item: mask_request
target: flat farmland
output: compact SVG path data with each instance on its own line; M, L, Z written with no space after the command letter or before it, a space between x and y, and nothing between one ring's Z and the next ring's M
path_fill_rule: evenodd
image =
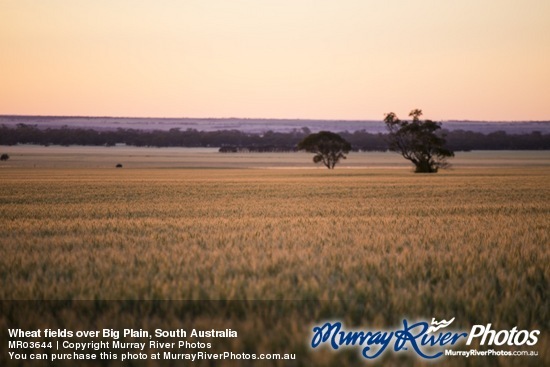
M453 169L430 175L413 174L409 166L396 155L362 153L360 164L352 162L353 154L333 171L312 168L308 154L250 154L247 161L235 156L212 153L226 162L219 166L207 157L195 164L170 163L152 153L135 153L122 170L113 168L124 156L90 155L85 148L83 157L16 151L1 169L0 214L0 298L6 300L218 300L249 301L244 307L254 307L255 301L316 302L320 306L293 312L272 330L296 353L301 353L310 328L303 320L320 321L337 316L352 325L397 326L402 318L457 318L457 326L492 323L502 328L543 329L537 348L541 352L549 349L550 311L550 173L548 152L469 153L456 158ZM311 353L304 365L362 365L354 357L342 359L339 353ZM265 314L274 318L284 306L278 303L266 305ZM256 328L256 321L242 318L237 324L243 330ZM255 341L269 347L274 338L258 334ZM547 359L522 359L521 365L550 363ZM497 365L517 365L518 361L507 358L495 360ZM487 365L488 359L472 360L469 365ZM411 360L406 365L422 365L421 361ZM218 315L219 325L228 322Z
M217 148L148 148L127 146L105 147L91 147L71 146L67 147L53 146L48 147L28 145L1 147L1 153L9 153L10 159L0 164L0 173L9 168L83 168L87 169L104 168L113 168L120 163L125 168L141 169L146 168L170 168L174 169L203 168L259 168L280 169L289 168L307 170L316 169L325 170L323 166L312 164L312 154L303 152L273 153L219 153ZM478 167L540 167L550 169L550 151L475 151L473 152L457 152L456 157L450 161L454 169ZM410 170L412 165L396 153L388 152L351 152L346 160L342 160L335 168L340 169L344 168L355 169L371 169L376 168Z

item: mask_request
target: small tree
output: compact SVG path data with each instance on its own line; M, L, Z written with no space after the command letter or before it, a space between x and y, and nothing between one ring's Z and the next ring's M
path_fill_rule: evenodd
M448 166L446 159L454 156L453 152L445 147L446 142L444 138L436 133L441 127L440 123L429 120L420 121L420 117L423 111L416 109L409 114L413 119L411 122L399 120L396 115L392 112L385 115L384 121L389 132L389 146L390 150L400 153L406 159L411 161L416 166L415 173L433 173L437 172L439 168L444 168Z
M8 154L4 153L5 154L1 154L0 159L0 161L6 161L10 158Z
M315 153L313 160L314 163L322 162L328 169L334 169L334 166L338 163L340 159L346 159L346 155L351 149L351 144L344 139L340 135L327 131L320 131L322 132L310 134L297 144L297 150L304 150L311 153Z

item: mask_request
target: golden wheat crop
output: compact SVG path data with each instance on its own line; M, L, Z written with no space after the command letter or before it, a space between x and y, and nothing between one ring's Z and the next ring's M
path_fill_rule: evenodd
M15 169L3 171L0 196L0 276L2 280L0 300L238 300L317 301L316 308L290 312L282 325L274 326L279 342L303 355L309 326L302 321L338 317L356 325L386 327L399 324L402 317L456 317L460 326L491 322L501 328L518 327L544 330L538 349L549 348L550 215L550 172L545 167L522 169L489 168L450 171L434 175L415 175L406 170L274 170L158 169L112 170ZM362 365L352 355L311 352L304 365ZM256 321L243 319L231 325L243 331L256 329ZM228 325L226 318L209 315L207 320L195 319L196 323ZM275 302L261 312L276 319L278 310L287 307ZM250 343L271 347L274 338L257 336ZM170 319L153 319L148 324L170 323ZM471 365L487 365L487 360L472 360ZM406 364L414 365L422 362L406 360ZM499 360L500 365L518 362Z

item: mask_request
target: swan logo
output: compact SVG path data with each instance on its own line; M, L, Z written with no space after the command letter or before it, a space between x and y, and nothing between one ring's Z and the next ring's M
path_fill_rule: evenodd
M454 316L450 321L442 320L439 322L437 322L435 318L432 318L431 326L428 328L427 333L434 333L439 330L447 327L455 320Z

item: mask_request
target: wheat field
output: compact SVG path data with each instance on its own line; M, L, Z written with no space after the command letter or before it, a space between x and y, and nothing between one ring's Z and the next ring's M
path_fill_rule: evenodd
M88 323L69 311L80 300L118 300L116 310L134 300L149 300L130 309L145 315L142 325L169 325L176 319L180 322L231 327L249 336L231 343L231 349L278 350L298 353L300 361L293 365L355 366L365 365L359 354L349 351L334 353L307 350L307 340L312 324L328 319L340 319L352 325L386 327L399 324L401 318L456 318L457 325L467 328L476 323L491 323L501 328L539 329L543 332L536 349L542 352L550 350L550 304L550 172L547 158L533 164L504 166L482 164L477 167L459 167L433 175L414 175L409 169L355 168L328 170L289 169L141 168L32 168L27 165L3 168L0 196L0 276L2 280L0 300L70 300L64 319L50 320L49 326ZM484 366L550 365L550 356L543 352L541 357L529 359L495 358L444 361L446 365ZM154 303L160 300L212 300L191 318L166 309L163 318L152 311L170 306ZM0 327L16 322L34 306L16 302L4 305ZM107 307L93 322L128 323L128 319ZM391 355L379 362L385 365L422 365L423 361ZM40 315L26 318L30 326L42 322ZM271 332L266 335L257 331L268 326ZM184 308L193 303L173 302Z

